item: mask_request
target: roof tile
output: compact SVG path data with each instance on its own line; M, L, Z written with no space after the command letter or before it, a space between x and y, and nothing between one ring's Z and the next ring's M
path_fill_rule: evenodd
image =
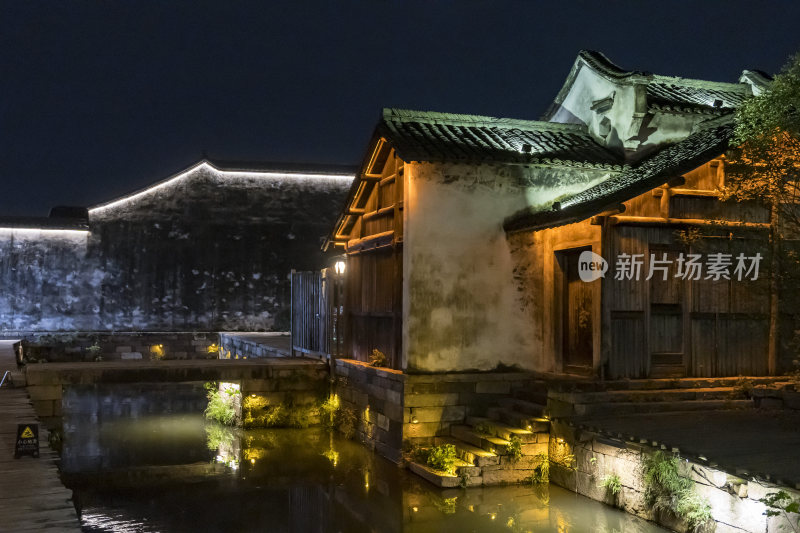
M559 161L563 165L616 166L623 164L621 158L598 143L579 125L496 118L482 116L386 109L377 131L389 139L401 158L407 161L444 161L493 162L534 164L549 161Z

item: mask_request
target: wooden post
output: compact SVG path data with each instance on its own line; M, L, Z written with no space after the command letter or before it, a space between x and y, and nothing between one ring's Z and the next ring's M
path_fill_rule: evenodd
M779 241L779 207L777 202L773 202L770 212L770 240L771 248L770 297L769 339L768 346L768 373L776 376L778 368L779 332L779 254L780 250Z
M290 357L294 357L295 334L295 330L294 305L294 274L296 270L292 269L289 274L290 284Z

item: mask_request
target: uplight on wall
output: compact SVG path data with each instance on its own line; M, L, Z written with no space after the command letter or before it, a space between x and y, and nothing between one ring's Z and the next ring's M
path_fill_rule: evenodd
M340 260L335 262L334 269L336 274L338 275L342 275L344 274L346 269L346 265L345 261Z

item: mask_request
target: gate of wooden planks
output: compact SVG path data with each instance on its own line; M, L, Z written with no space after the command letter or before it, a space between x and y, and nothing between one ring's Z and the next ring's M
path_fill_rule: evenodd
M332 277L328 275L328 268L321 271L292 271L290 276L291 282L291 327L292 355L326 358L331 354L332 339L335 328L335 312L333 308L334 285Z

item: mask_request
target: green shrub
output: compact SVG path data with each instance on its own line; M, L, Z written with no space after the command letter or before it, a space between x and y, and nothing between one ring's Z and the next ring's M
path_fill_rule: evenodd
M785 491L781 490L775 493L772 493L758 500L768 508L763 514L769 517L782 516L794 532L798 532L800 525L800 520L797 516L800 512L800 500L794 499ZM795 514L794 524L788 514Z
M456 460L456 450L454 445L450 444L444 444L440 446L434 446L428 450L427 465L436 470L442 471L452 475L454 472L454 468Z
M509 440L509 443L506 447L508 454L513 462L518 461L522 456L522 443L520 438L516 435L512 435Z
M694 491L693 482L679 475L679 457L670 455L658 450L653 454L645 456L643 468L646 502L657 511L667 511L686 521L691 530L696 530L708 522L711 518L711 511L709 503Z
M323 423L330 427L334 427L336 416L341 407L341 403L337 394L330 394L326 400L320 405L320 409L323 421Z
M598 486L605 489L614 496L618 495L621 490L622 486L620 478L617 474L611 474L603 476L603 477L598 484Z
M236 391L229 389L220 392L218 383L213 382L204 384L207 391L207 397L209 401L204 414L207 419L213 420L225 425L233 425L236 419L236 415L234 406Z
M355 435L358 419L354 410L350 408L342 407L337 412L334 423L336 428L346 439L350 439Z
M527 480L532 484L543 484L549 483L549 466L550 468L549 458L547 454L542 453L537 455L536 458L541 462L538 466L534 468L534 472Z

